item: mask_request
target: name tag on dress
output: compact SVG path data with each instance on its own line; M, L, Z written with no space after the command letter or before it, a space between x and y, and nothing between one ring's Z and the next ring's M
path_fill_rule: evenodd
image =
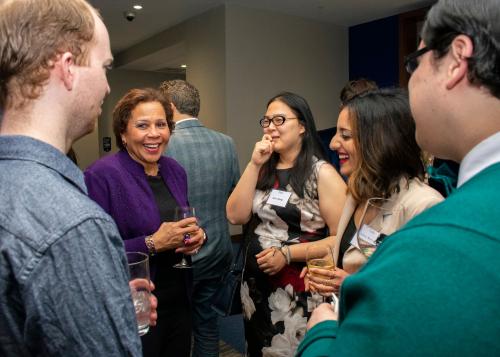
M380 234L378 231L367 225L365 223L361 228L358 234L362 240L371 244L376 245Z
M273 189L266 203L272 205L278 206L281 207L285 207L291 195L291 192Z

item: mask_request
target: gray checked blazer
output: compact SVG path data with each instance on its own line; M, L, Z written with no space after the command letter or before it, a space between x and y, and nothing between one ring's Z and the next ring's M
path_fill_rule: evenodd
M188 197L191 206L195 207L198 222L206 231L208 240L197 255L192 256L194 264L194 276L195 280L215 278L224 272L231 263L232 255L232 248L225 207L228 197L238 181L240 174L238 161L235 146L231 137L205 127L198 119L183 121L177 124L168 144L165 154L177 160L186 170L188 178Z

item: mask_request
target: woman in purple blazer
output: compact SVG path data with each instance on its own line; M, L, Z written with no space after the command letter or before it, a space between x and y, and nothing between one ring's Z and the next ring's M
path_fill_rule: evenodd
M85 179L90 197L114 218L124 242L126 251L137 251L150 254L151 276L156 288L155 293L158 299L158 315L157 326L150 329L149 333L142 337L144 356L161 356L166 355L189 356L191 339L191 316L190 295L192 276L190 269L176 269L172 266L181 260L183 254L196 254L204 241L206 233L196 224L196 218L187 218L174 223L175 206L187 206L187 180L185 171L175 160L162 156L174 126L170 102L154 89L131 89L116 105L113 112L113 129L120 151L115 154L104 157L92 164L85 172ZM189 241L184 242L184 235L190 235Z

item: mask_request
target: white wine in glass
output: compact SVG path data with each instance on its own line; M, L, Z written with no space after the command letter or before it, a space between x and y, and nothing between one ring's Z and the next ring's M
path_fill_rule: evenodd
M194 207L186 206L179 206L181 207L176 207L175 212L175 221L179 221L183 219L191 217L195 217L195 209ZM185 255L183 253L182 259L181 261L173 266L175 268L183 269L187 269L192 268L192 267L187 260ZM189 239L190 235L185 233L184 238L185 243Z
M328 245L312 244L308 244L306 251L306 261L309 273L311 276L325 279L325 276L320 274L316 274L311 271L313 268L326 270L333 272L335 268L335 264L331 247ZM330 299L324 299L325 302Z
M367 201L356 236L359 248L364 255L368 258L374 253L378 246L386 236L392 234L399 226L403 220L401 216L405 213L402 206L390 199L380 198L372 198Z

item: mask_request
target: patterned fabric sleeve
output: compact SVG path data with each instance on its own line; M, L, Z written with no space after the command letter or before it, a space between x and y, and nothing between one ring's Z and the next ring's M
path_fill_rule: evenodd
M114 224L110 221L90 218L66 232L63 237L50 247L32 270L25 294L26 322L26 341L31 341L30 349L42 355L61 356L142 356L134 310L128 286L128 272L122 242ZM83 301L79 296L86 296Z

